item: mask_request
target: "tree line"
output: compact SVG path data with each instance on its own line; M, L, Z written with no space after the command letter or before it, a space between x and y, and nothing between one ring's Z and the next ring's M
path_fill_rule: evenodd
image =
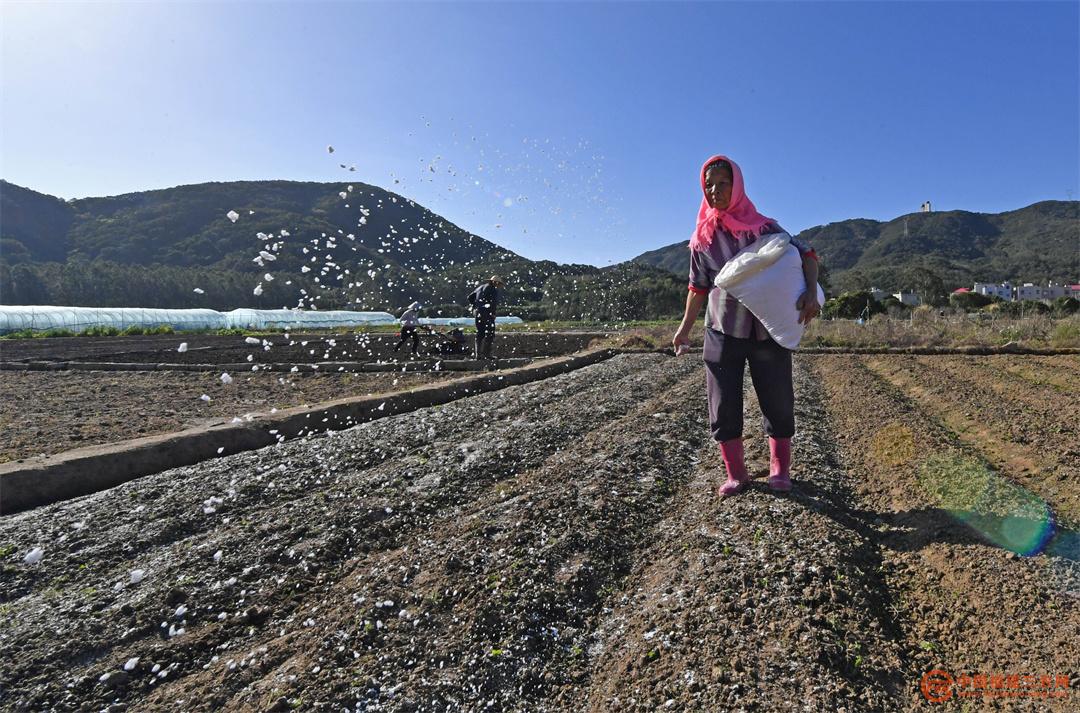
M247 270L161 265L131 265L102 260L10 264L0 258L0 304L106 307L207 308L223 311L239 308L275 309L296 307L302 290L312 297L315 308L398 312L413 301L421 301L432 315L441 311L446 317L468 314L467 294L494 273L506 280L502 312L531 320L547 319L601 321L656 319L678 316L685 299L685 280L660 270L627 263L612 267L540 265L529 261L484 263L429 273L392 266L381 271L377 279L336 280L318 283L309 275L275 272L275 280L262 283L262 295L252 293L260 277Z

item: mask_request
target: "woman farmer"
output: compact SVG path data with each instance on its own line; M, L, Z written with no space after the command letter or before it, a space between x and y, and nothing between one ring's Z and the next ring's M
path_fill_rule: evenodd
M672 341L677 355L689 345L689 333L703 305L707 302L703 356L706 368L710 431L719 446L728 476L717 492L723 498L740 492L749 480L742 449L744 365L749 364L752 382L763 414L764 428L769 437L770 455L769 487L776 492L790 491L791 438L795 431L791 352L775 342L758 319L737 300L712 283L727 261L763 235L785 232L774 220L760 214L745 193L742 174L737 164L725 156L713 156L704 165L700 176L703 195L694 232L691 238L690 281L684 316ZM816 290L818 271L816 255L809 247L791 238L802 257L803 275L808 288L793 306L799 313L799 323L808 324L820 311Z

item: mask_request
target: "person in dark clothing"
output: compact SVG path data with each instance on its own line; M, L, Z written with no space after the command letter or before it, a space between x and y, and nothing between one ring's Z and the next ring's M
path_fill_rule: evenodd
M480 286L469 295L468 300L475 313L475 323L477 331L474 353L475 359L491 358L495 327L496 313L501 297L500 289L505 285L498 276L492 276L487 283Z

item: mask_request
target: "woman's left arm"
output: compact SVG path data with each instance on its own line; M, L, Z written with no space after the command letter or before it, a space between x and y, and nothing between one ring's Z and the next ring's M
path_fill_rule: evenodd
M807 324L821 312L821 306L818 302L817 293L818 267L816 255L811 251L802 254L802 268L805 280L806 288L796 303L796 308L799 312L799 324Z

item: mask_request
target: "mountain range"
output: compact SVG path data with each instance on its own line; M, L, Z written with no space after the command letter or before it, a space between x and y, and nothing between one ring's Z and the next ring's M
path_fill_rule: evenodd
M436 312L465 313L467 295L477 283L496 273L507 281L506 308L526 317L632 319L677 312L682 296L677 288L681 281L662 269L630 262L604 268L529 260L467 231L409 199L369 184L262 181L195 184L110 197L63 200L0 180L0 303L233 309L237 307L289 307L397 310L417 299Z
M833 292L877 287L891 291L913 286L927 270L940 278L947 289L971 285L975 282L1080 282L1080 201L1042 201L1017 210L993 214L957 210L908 214L886 222L857 218L810 228L795 236L813 246L828 274ZM683 277L687 271L688 240L641 254L634 261L668 270Z
M688 265L688 242L675 243L607 268L529 260L465 230L407 198L370 184L252 181L195 184L107 197L64 200L0 180L0 303L165 307L302 307L397 310L415 300L448 314L465 312L465 295L481 280L495 273L507 280L507 310L531 319L643 319L680 314ZM904 215L888 222L853 218L801 231L797 237L813 245L821 260L824 282L832 293L875 286L889 291L932 283L950 289L980 281L1080 281L1080 201L1044 201L1013 211L991 214L955 210Z

